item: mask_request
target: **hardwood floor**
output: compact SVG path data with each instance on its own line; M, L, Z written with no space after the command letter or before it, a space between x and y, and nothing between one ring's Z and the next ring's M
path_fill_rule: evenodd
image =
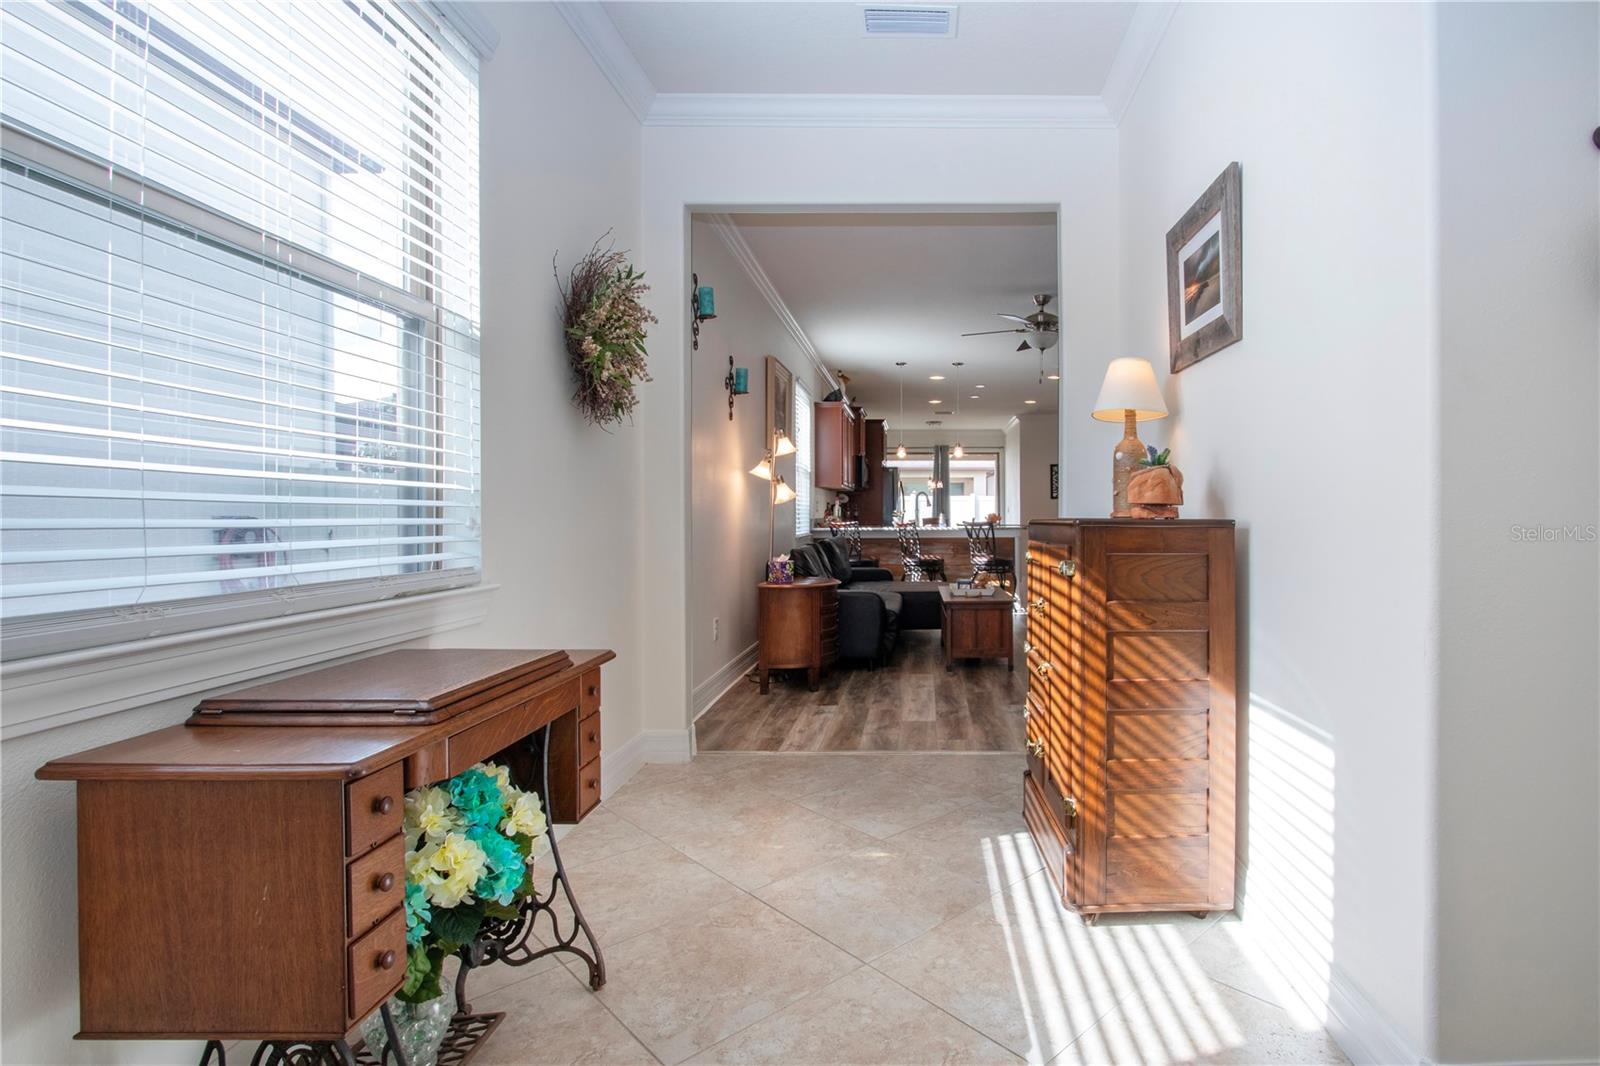
M1013 619L1018 669L1011 674L1002 660L958 663L953 673L944 670L938 630L903 632L890 665L872 672L863 665L847 665L829 673L815 693L806 690L803 670L775 677L769 695L761 696L752 674L727 692L696 723L698 751L1021 751L1024 735L1021 715L1027 683L1021 655L1024 617Z

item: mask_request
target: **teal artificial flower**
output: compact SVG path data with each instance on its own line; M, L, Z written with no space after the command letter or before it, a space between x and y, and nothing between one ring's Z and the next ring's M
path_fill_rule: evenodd
M473 892L481 899L491 899L503 904L511 903L517 890L522 884L527 873L523 853L514 840L491 826L474 826L468 830L468 838L480 846L487 857L486 868Z
M469 769L454 777L448 784L451 799L467 826L476 827L496 825L503 816L507 800L498 780L478 769Z
M417 948L428 934L428 924L431 919L431 910L428 900L425 886L420 883L407 883L404 902L407 926L406 940L409 946Z

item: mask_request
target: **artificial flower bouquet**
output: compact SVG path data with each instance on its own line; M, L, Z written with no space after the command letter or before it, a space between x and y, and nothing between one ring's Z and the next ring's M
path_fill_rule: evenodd
M518 902L533 891L531 864L537 844L548 830L538 796L513 786L507 767L481 762L443 783L416 789L405 796L407 970L398 999L419 1004L440 996L441 967L448 956L474 940L486 919L516 917Z

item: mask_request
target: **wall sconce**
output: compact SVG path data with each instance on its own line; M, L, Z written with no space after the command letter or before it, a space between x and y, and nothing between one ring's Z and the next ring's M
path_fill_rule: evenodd
M714 290L712 286L699 286L697 274L692 274L692 287L690 305L692 322L693 350L698 350L698 342L701 321L716 318Z
M735 368L731 352L729 358L729 370L724 383L728 393L728 399L729 421L733 420L734 414L734 397L748 394L748 368Z

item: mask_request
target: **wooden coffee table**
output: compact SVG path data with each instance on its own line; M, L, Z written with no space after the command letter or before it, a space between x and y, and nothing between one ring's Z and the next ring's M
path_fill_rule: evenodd
M998 591L993 596L956 596L949 585L940 586L941 612L941 636L947 670L953 670L955 660L965 658L1006 658L1009 670L1014 670L1013 629L1014 596Z

